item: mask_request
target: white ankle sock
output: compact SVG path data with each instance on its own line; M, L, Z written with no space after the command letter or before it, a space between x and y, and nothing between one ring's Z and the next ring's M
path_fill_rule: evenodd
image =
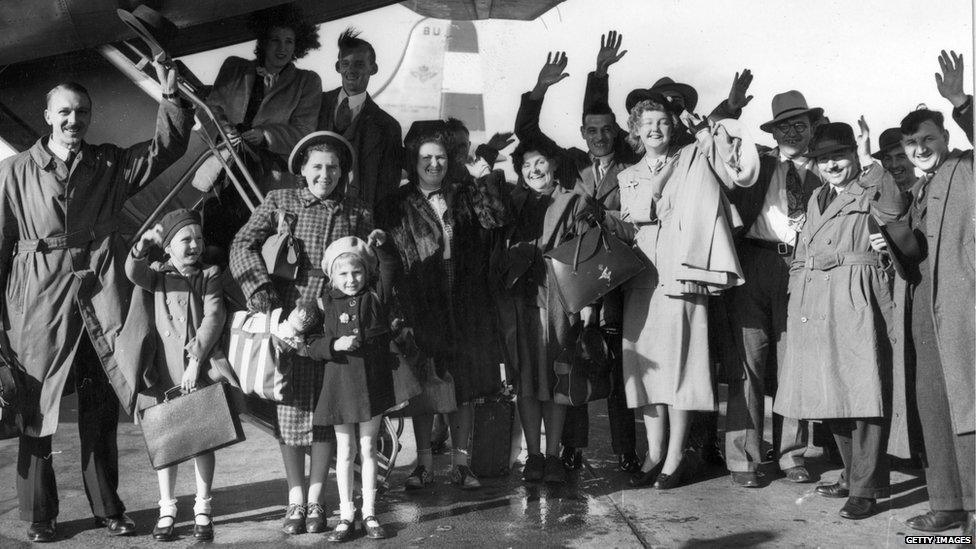
M173 521L174 523L177 515L177 499L163 500L162 499L158 501L159 511L159 517L168 516L173 517Z
M340 520L346 520L352 522L355 516L355 506L353 502L340 502L339 508L340 514Z
M362 490L362 512L363 518L375 515L375 502L376 490Z
M208 497L204 498L199 496L196 496L194 507L195 522L199 524L206 524L210 522L206 519L200 518L198 519L197 515L205 514L206 515L212 516L212 497Z

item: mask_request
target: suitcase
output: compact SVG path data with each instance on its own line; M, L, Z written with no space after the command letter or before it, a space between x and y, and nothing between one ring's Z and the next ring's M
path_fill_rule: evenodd
M501 366L503 382L507 388L502 394L474 401L474 407L471 443L470 468L475 475L482 478L503 477L509 475L512 462L512 441L515 427L516 405L504 372L504 366Z

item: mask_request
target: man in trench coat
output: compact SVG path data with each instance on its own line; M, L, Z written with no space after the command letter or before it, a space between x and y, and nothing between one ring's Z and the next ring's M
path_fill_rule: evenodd
M164 97L158 112L154 139L124 149L110 144L92 145L83 141L93 115L89 92L76 83L62 83L48 92L45 119L53 130L27 150L0 162L0 279L5 288L2 310L4 357L19 364L25 370L19 445L17 485L21 519L32 522L27 537L32 541L51 541L56 537L55 522L59 510L51 442L58 425L60 399L65 390L78 390L78 419L84 484L97 526L107 526L111 535L131 535L136 530L117 494L118 474L116 436L119 404L131 408L136 389L134 372L123 372L113 356L116 337L122 326L132 288L122 269L127 248L116 227L125 200L184 154L193 120L191 108L176 105L176 69L155 65Z
M974 194L973 151L949 150L943 114L924 109L911 112L901 122L902 144L909 159L924 175L914 189L910 220L922 257L912 270L917 279L908 281L912 308L907 317L911 324L904 332L912 337L916 361L916 400L925 445L927 486L931 511L908 519L905 524L916 530L938 533L964 524L964 534L974 535L974 480L976 476L976 412L974 406L976 349L974 344L976 297L973 290L976 285L974 221ZM953 104L953 117L973 142L973 97L965 94L962 57L943 51L940 57L942 74L936 76L939 92Z
M889 278L881 256L871 245L871 217L883 223L897 221L907 211L907 201L889 173L870 157L868 131L862 117L861 134L856 142L850 125L829 122L818 127L811 143L809 156L815 159L824 185L813 194L808 203L805 222L790 269L786 357L778 373L778 385L773 411L789 419L824 419L832 431L845 467L837 483L818 486L816 492L827 497L848 498L839 515L846 519L863 519L873 514L876 498L889 496L888 465L885 452L891 409L891 350L887 324L892 315L892 301Z

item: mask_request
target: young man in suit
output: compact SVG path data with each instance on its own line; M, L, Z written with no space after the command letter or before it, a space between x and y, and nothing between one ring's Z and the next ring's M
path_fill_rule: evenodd
M901 143L901 132L899 127L886 129L879 138L879 151L871 156L880 161L884 169L890 173L901 190L908 191L914 186L918 179L915 173L914 166L908 158Z
M911 112L901 121L902 145L908 158L924 175L914 189L910 220L923 254L917 273L920 279L914 282L910 328L916 356L916 400L923 433L927 464L926 479L931 511L906 520L908 527L929 532L939 532L964 524L963 535L974 535L974 478L976 474L976 414L974 410L974 329L974 287L976 280L974 269L974 212L973 151L949 150L943 114L925 109ZM953 117L973 142L973 97L963 92L963 61L961 56L943 51L939 59L943 74L936 76L939 92L953 104Z
M764 420L764 400L767 375L774 376L776 372L768 372L770 347L774 349L776 364L782 364L785 356L789 269L798 233L802 230L807 202L820 183L814 163L805 156L816 122L822 117L823 109L810 108L801 92L793 90L775 95L772 101L773 118L759 127L772 135L778 146L760 156L761 168L758 182L749 188L736 187L730 191L730 198L742 217L743 228L737 241L737 249L746 282L728 293L728 306L738 355L728 372L729 391L726 424L726 461L734 485L752 488L760 486L756 469L763 458L761 446ZM774 416L774 448L781 469L789 481L803 483L811 481L803 456L807 443L806 422Z
M370 43L358 37L359 32L349 28L341 34L338 41L339 53L335 68L341 79L341 87L323 94L317 129L333 131L342 135L354 145L357 158L354 175L347 192L363 201L368 207L373 208L388 194L397 188L400 182L403 154L401 127L395 119L383 110L372 100L367 91L370 78L378 72L374 50Z

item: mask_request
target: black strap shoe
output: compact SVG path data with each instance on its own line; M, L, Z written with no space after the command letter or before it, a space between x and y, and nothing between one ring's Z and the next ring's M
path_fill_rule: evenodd
M199 541L212 541L214 537L213 521L211 515L206 513L198 513L195 518L201 516L206 517L207 521L205 524L199 524L195 519L193 533L194 538Z
M175 528L175 517L171 515L163 515L158 518L157 522L152 531L152 536L155 540L165 542L173 541L176 539ZM166 519L168 519L168 525L164 526L159 525Z
M366 517L361 521L367 538L372 539L385 539L387 535L384 528L378 521L375 516L371 515Z
M842 508L839 513L842 518L856 520L867 518L874 514L875 500L871 498L866 498L855 496L850 496L845 504Z
M327 536L327 541L335 543L339 543L348 541L353 538L354 532L353 523L347 520L340 520L333 531Z
M115 536L131 536L136 534L136 526L133 520L124 513L118 515L104 518L100 517L95 517L95 525L101 527L106 527L110 535Z
M32 542L39 543L53 542L56 538L56 524L54 519L47 521L32 522L29 528L27 535L28 540Z

